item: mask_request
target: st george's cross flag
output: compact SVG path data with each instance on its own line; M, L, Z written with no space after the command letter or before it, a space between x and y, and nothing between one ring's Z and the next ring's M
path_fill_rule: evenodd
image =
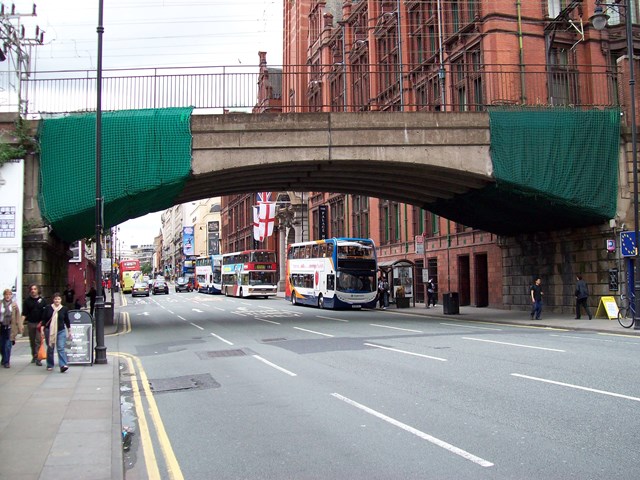
M262 241L273 234L275 219L276 203L271 201L271 192L260 192L257 194L258 198L258 205L253 206L253 226L254 238L258 241Z

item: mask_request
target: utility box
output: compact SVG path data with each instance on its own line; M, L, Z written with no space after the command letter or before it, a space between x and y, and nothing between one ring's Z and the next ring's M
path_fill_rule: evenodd
M456 292L450 292L448 293L444 293L442 298L443 310L443 314L459 314L459 294Z

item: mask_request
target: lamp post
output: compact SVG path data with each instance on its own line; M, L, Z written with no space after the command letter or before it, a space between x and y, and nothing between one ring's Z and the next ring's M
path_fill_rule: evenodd
M104 31L103 22L103 0L99 0L99 14L97 30L98 38L97 71L97 84L96 135L95 175L96 179L95 231L96 241L96 286L99 294L96 299L95 311L96 315L96 331L95 364L107 364L106 347L104 343L104 295L99 293L104 292L102 288L102 248L101 239L103 223L103 201L101 189L101 119L102 109L101 105L102 87L102 36Z
M633 297L634 329L640 329L639 302L640 298L639 283L637 277L638 258L639 220L638 177L637 148L637 129L635 99L635 80L634 53L631 0L624 0L614 4L609 4L603 3L599 0L596 0L594 14L590 19L592 24L596 30L603 30L607 24L609 17L604 11L604 7L625 10L625 28L627 44L627 55L629 63L629 94L631 125L633 184L634 188L633 195L635 246L635 255L633 258Z

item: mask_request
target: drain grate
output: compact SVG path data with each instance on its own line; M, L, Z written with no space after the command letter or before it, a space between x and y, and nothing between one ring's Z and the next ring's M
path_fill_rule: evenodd
M233 357L246 356L247 352L242 349L232 349L228 350L210 351L196 352L196 353L200 359L219 358Z
M149 380L150 387L153 393L163 393L218 388L221 386L210 374L193 374L195 375L190 375L175 377Z
M274 338L262 339L261 342L264 343L270 343L277 342L286 341L287 339L283 337L279 337L281 338Z

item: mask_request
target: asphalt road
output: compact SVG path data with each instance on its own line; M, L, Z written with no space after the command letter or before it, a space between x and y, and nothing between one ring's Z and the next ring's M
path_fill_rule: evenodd
M226 479L638 479L639 401L640 339L598 334L426 318L395 310L331 311L291 305L280 299L237 299L193 293L173 293L127 300L131 331L106 339L109 351L122 353L123 423L130 423L136 434L126 461L127 479L145 478L156 470L162 478Z

